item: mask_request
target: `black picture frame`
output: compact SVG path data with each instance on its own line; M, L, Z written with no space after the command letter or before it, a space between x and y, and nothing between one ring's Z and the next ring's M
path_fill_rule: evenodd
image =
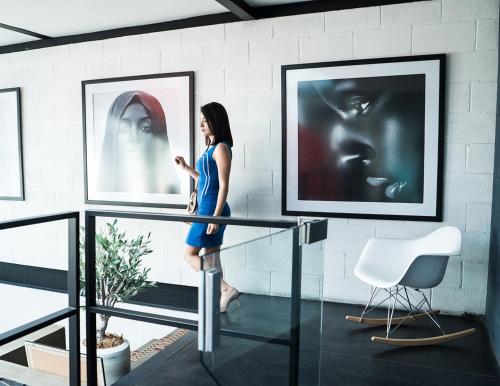
M282 117L282 215L399 220L426 221L441 222L443 214L443 179L446 54L425 55L286 65L281 66ZM423 147L423 152L414 151L419 178L408 177L409 181L419 181L420 185L390 177L369 177L369 166L364 169L364 165L382 164L385 155L370 143L383 141L380 133L372 134L373 141L365 141L372 153L368 156L360 150L356 153L351 146L346 145L350 130L360 129L366 126L347 126L347 120L365 113L370 119L367 111L375 112L375 101L398 100L402 111L416 114L417 108L409 108L404 99L395 97L403 91L419 102L418 122L424 122L418 134L418 141ZM329 178L329 187L323 190L312 184L304 184L315 179L307 179L307 150L310 139L304 140L306 129L329 145L325 162L332 165L332 175L324 172L323 176L341 176L336 178ZM397 85L392 98L389 90L380 97L374 92L366 102L362 103L364 90L381 88L381 77L391 77L388 83ZM312 112L329 110L334 110L328 117L331 121L325 122ZM364 163L350 168L344 166L351 158ZM406 145L404 144L386 153L394 155L403 151ZM406 160L399 157L399 168L404 169ZM378 120L389 118L380 113ZM418 93L412 88L413 84L418 85ZM358 132L357 137L369 136ZM340 188L336 187L334 181L339 181ZM349 89L356 91L347 95ZM322 153L315 149L316 156ZM391 114L398 111L395 106ZM351 143L362 140L354 139ZM299 145L301 150L299 159Z
M0 121L6 121L0 129L6 128L8 130L16 130L16 134L8 136L4 133L2 136L3 146L12 147L16 150L16 154L9 157L11 149L2 150L3 156L10 158L2 161L0 165L6 161L5 170L10 170L15 174L10 176L12 186L5 191L0 184L0 200L25 201L24 174L22 140L22 120L21 97L21 87L0 89L0 97L4 97L7 107L7 111L0 110ZM1 114L6 114L3 119ZM14 144L9 142L16 142Z
M174 127L184 127L183 131L177 134L177 141L183 151L178 154L175 148L170 148L171 162L176 155L182 155L193 165L194 159L194 72L189 70L184 72L162 73L132 76L87 80L82 81L82 107L83 129L83 141L85 204L92 204L168 208L184 209L194 185L187 173L182 174L178 171L180 193L165 193L145 192L142 198L140 193L123 191L99 191L95 189L97 172L96 161L89 158L89 151L92 146L95 154L97 150L94 143L91 147L89 121L88 117L93 111L90 105L90 94L103 91L119 95L128 92L145 91L153 96L161 105L161 110L167 110L166 106L162 103L156 94L162 92L162 85L170 90L178 87L182 96L179 102L181 112L178 119L182 123ZM172 128L169 124L168 111L164 111L167 134ZM172 137L169 133L168 141L172 142ZM117 96L109 108L118 100ZM103 129L101 124L101 132L108 129ZM104 138L101 143L104 147ZM103 158L103 149L100 154ZM103 138L103 132L99 133ZM129 200L127 194L131 196Z

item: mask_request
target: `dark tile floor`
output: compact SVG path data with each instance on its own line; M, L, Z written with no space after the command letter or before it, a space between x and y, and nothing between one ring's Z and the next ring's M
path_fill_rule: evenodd
M431 385L486 386L499 385L496 361L490 349L487 333L481 321L473 318L442 316L440 320L446 333L473 327L478 330L474 335L439 345L423 347L396 347L370 342L370 336L385 334L385 327L365 327L345 320L345 314L358 315L362 307L350 305L330 303L324 303L321 336L316 332L320 322L318 303L304 301L302 310L300 378L300 385L374 385ZM145 363L118 382L116 386L132 385L145 386L176 385L287 385L289 373L289 347L257 341L251 341L226 335L221 337L219 350L214 354L204 354L202 362L197 347L196 333L192 332ZM227 315L223 315L220 322L223 328L232 332L243 332L271 338L287 338L287 329L289 325L290 305L288 299L260 296L242 295L240 308L232 307ZM418 324L402 327L397 332L400 337L423 337L437 334L438 330L430 323L419 320Z

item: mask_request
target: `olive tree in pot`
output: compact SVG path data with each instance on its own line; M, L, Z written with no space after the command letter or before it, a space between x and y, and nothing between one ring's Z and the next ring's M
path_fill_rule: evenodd
M119 231L116 218L112 223L107 223L105 230L96 231L96 304L104 306L112 307L118 302L124 302L148 288L156 286L156 282L147 281L150 269L141 267L141 258L151 253L150 244L150 232L146 237L140 235L130 240L126 239L126 233ZM122 337L114 334L106 333L110 316L98 314L96 334L98 354L103 360L106 382L109 386L130 371L130 343ZM83 295L85 280L85 242L84 229L82 226L80 234L80 281Z

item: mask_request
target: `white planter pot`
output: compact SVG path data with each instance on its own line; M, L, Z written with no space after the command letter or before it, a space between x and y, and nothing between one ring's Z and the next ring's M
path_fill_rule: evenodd
M113 348L97 349L97 357L103 358L103 362L106 385L109 386L111 385L130 372L131 362L130 343L125 339L122 344ZM81 351L86 354L86 347L82 345Z

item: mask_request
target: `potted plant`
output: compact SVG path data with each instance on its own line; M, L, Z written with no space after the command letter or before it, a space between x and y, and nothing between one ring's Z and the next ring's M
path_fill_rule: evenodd
M140 235L130 240L126 239L126 233L119 231L116 218L112 223L107 223L105 230L96 231L96 304L104 306L112 307L118 302L124 302L148 288L156 286L156 282L147 281L150 268L141 268L142 257L151 253L150 244L150 232L146 237ZM130 371L130 346L128 341L121 336L106 332L110 316L98 314L97 319L96 337L97 341L97 356L103 358L104 369L106 378L106 382L109 386ZM83 295L85 280L85 245L84 229L82 226L80 234L80 281ZM83 352L86 347L82 347Z

